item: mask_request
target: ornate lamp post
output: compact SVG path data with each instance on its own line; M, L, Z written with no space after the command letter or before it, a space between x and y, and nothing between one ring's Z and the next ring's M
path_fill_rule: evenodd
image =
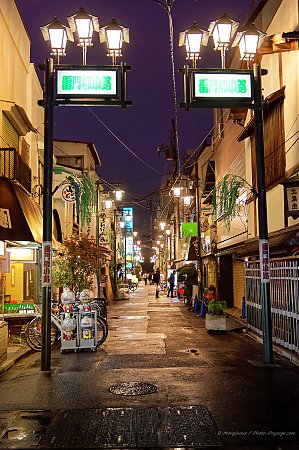
M261 287L262 309L264 352L264 359L266 364L271 364L273 360L272 337L272 327L270 293L269 256L266 192L265 179L264 150L263 123L263 109L261 79L261 70L259 64L253 64L253 71L248 70L246 76L252 78L252 85L253 95L249 96L250 102L242 101L243 106L253 108L254 112L256 156L256 164L258 191L258 205L259 243L261 266ZM221 54L222 70L225 69L225 52L228 48L239 24L224 14L220 19L210 23L209 32L214 37L215 50L220 50ZM235 45L239 45L242 59L249 61L253 60L257 51L258 46L263 38L263 34L252 26L238 35ZM193 105L189 102L190 96L190 87L188 84L188 65L184 67L185 78L185 95L186 103L182 105L188 110L189 106L200 107L199 102L194 101ZM219 98L209 103L215 108L221 108L222 104ZM229 73L239 73L233 70ZM190 69L195 73L197 69ZM228 72L223 70L223 75ZM197 212L199 218L199 208ZM227 103L225 107L229 107Z

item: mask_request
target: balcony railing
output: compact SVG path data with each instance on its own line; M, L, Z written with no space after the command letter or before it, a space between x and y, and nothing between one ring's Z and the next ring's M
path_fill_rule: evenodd
M0 176L6 177L13 181L17 181L30 195L31 193L31 170L29 166L25 162L15 148L0 148Z

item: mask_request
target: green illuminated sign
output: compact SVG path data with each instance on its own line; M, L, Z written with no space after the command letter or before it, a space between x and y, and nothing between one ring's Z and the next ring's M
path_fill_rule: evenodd
M239 99L250 99L252 95L251 78L249 74L235 73L194 73L194 90L195 98L216 98Z
M59 69L57 72L57 96L70 96L74 97L93 96L97 97L116 96L117 94L117 70L103 70L97 69L93 70L75 69Z

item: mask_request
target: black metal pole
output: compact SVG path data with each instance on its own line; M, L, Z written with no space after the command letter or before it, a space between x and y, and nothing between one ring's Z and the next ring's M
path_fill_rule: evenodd
M101 284L101 263L100 252L99 231L99 182L97 179L96 184L96 233L96 237L97 257L97 270L96 274L97 280L97 296L99 300L101 296L100 286Z
M266 190L264 152L263 119L262 89L261 86L261 72L260 65L254 63L253 67L254 83L254 119L255 129L256 151L256 168L258 196L259 240L260 260L261 270L261 290L262 312L263 335L264 357L264 364L273 364L272 328L271 312L270 289L270 266L269 253L268 234L267 213Z
M53 58L45 59L44 105L44 183L43 206L43 252L47 246L50 242L50 252L52 252L52 186L53 164L53 128L54 106L54 75ZM45 266L45 258L43 255L42 294L42 334L41 357L41 370L46 371L51 369L51 293L52 267L50 262L49 282L45 282L44 276Z
M114 293L115 299L117 296L117 259L116 250L117 252L116 245L116 211L114 208L114 223L113 227L114 235Z
M126 234L127 236L126 230L127 232L126 227L126 222L124 217L125 224L124 229L124 283L126 282L127 276L127 270L126 263L127 265L126 250L127 252L126 245Z
M198 163L196 160L195 167L195 180L196 186L195 184L196 190L196 207L197 229L197 239L198 249L197 253L198 263L197 269L198 279L198 293L199 299L203 299L203 276L201 252L201 229L200 216L201 212L200 209L201 205L200 203L199 186Z

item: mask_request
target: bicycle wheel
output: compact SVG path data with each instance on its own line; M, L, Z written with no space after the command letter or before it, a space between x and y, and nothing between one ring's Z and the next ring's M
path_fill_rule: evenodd
M108 335L108 325L106 321L106 320L99 316L97 318L97 346L99 346L103 343L104 343Z
M132 282L129 286L129 288L131 291L135 291L137 288L137 284L133 282L133 284Z
M36 351L41 351L42 333L42 321L41 317L36 317L30 322L28 324L25 331L25 339L28 346L32 349ZM51 346L55 345L54 344L57 340L57 335L56 328L51 322Z

